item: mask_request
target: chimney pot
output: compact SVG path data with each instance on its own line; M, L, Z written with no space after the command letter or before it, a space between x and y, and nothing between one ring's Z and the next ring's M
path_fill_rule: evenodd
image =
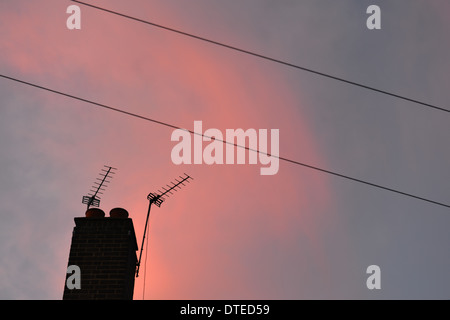
M128 214L127 210L126 210L122 208L114 208L110 210L110 217L113 218L128 218L129 214Z
M105 212L102 210L98 208L91 208L86 211L85 216L88 218L101 218L105 217Z

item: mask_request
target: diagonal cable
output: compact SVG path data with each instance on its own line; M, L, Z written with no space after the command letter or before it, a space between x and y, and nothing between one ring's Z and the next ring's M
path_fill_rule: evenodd
M275 157L283 161L308 168L317 171L342 178L355 182L401 195L434 204L443 207L450 208L450 205L408 193L392 188L381 185L328 170L287 158L268 154L268 153L253 149L246 146L241 146L234 142L218 139L190 130L185 129L171 124L133 113L117 108L90 100L66 93L46 87L1 74L0 77L23 84L73 99L112 111L116 112L168 127L170 128L184 130L192 134L197 135L211 139L215 139L225 144L228 144L254 152L265 155Z
M436 105L414 99L398 94L366 85L339 77L323 72L304 67L291 63L254 52L203 37L165 26L145 20L134 17L115 11L97 6L77 0L71 0L74 2L105 12L131 20L142 23L192 38L206 42L232 50L236 51L279 64L297 69L347 84L382 94L413 103L432 109L450 113L450 110Z

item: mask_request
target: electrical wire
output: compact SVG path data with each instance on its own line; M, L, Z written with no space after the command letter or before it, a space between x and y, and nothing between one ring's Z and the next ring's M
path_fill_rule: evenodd
M244 49L206 38L155 23L134 17L108 9L91 4L76 0L71 1L99 10L125 18L152 26L182 35L209 43L246 54L269 61L280 64L317 75L368 90L420 105L432 109L450 113L450 110L439 106L414 99L401 95L383 90L339 77L315 70L277 59L261 54Z
M144 120L168 127L170 128L184 130L192 134L208 138L212 140L213 138L197 132L189 130L164 122L130 112L107 105L56 90L12 77L0 74L0 77L23 84L73 99L112 111L118 112L126 115ZM328 170L287 158L273 155L271 155L283 161L308 168L317 171L335 176L383 190L430 203L443 207L450 208L450 205L440 202L428 199L424 197L418 196L398 190L353 177ZM244 146L239 145L236 143L218 139L214 139L225 144L229 144L250 151L269 156L270 154Z

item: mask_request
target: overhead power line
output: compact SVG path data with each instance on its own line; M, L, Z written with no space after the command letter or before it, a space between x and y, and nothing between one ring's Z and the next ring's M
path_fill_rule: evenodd
M209 43L246 54L276 63L297 69L334 80L354 86L369 90L375 92L420 105L432 109L450 113L450 110L439 106L424 102L401 95L383 90L339 77L315 70L277 59L261 54L244 49L206 38L179 30L134 17L115 11L76 0L71 1L99 10L142 23L182 35Z
M93 105L99 107L144 120L175 129L179 129L187 131L193 134L208 138L212 140L213 138L194 131L185 129L171 124L133 113L124 110L73 95L36 84L1 74L0 77L23 84L53 93ZM404 196L431 203L443 207L450 208L450 205L425 198L384 186L360 179L354 178L353 177L328 170L287 158L278 156L271 155L283 161L298 165L314 170L349 180L355 182L391 192ZM214 139L225 144L230 144L240 148L266 155L270 154L263 152L244 146L239 145L236 143L218 139Z

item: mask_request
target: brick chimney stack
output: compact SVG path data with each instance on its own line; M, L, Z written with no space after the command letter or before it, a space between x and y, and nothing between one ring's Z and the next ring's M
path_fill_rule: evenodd
M110 217L105 217L105 213L101 209L91 208L86 211L86 217L75 218L75 223L69 257L68 266L76 265L79 269L81 288L69 288L65 281L63 300L79 300L112 299L133 300L135 274L137 259L136 252L138 248L132 219L128 218L128 213L125 209L115 208L110 211ZM66 273L66 281L72 275Z

